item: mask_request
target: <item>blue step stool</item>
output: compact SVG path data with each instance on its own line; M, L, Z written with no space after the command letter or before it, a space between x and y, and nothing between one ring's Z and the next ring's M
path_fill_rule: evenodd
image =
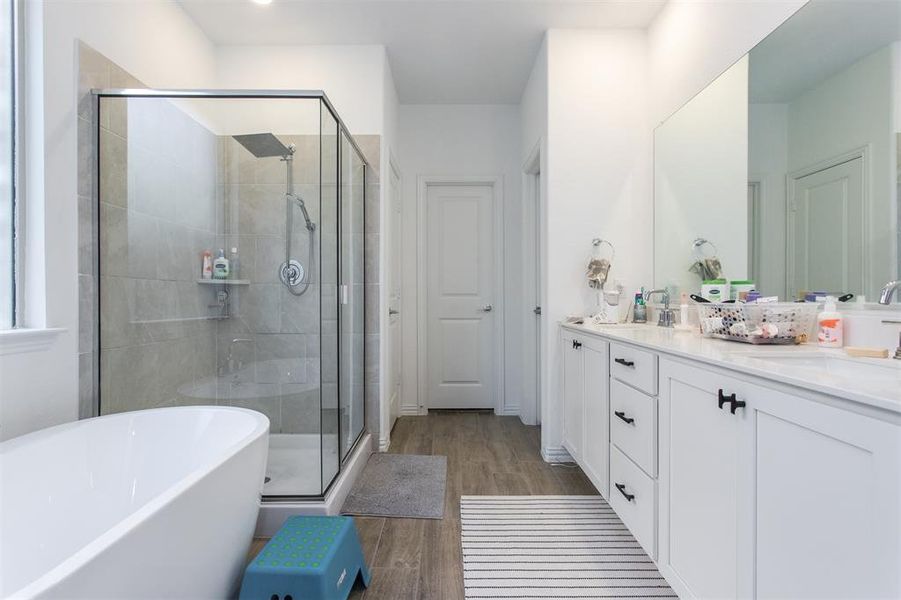
M352 517L336 516L296 516L289 518L246 569L239 596L240 600L346 600L358 576L362 577L364 585L369 586L370 576Z

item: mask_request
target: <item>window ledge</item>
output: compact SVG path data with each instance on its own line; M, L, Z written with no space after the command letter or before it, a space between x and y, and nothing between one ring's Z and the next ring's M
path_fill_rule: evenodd
M67 331L62 328L47 328L43 329L13 329L0 331L0 355L17 354L45 350L50 347L63 332Z

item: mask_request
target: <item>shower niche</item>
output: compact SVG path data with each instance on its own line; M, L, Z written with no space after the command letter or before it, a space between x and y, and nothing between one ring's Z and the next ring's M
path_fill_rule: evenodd
M366 161L325 95L257 92L170 92L154 90L106 90L95 93L97 120L96 220L98 240L99 414L184 405L226 405L258 410L270 418L270 447L263 499L315 498L324 495L364 430L364 221ZM218 263L211 278L204 268L204 253Z

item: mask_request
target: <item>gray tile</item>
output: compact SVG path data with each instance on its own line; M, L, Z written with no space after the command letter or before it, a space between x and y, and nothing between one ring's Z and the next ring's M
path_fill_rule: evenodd
M93 97L91 93L91 89L102 89L110 87L109 60L89 46L79 41L77 45L78 59L78 90L77 111L80 118L91 120L93 112Z
M380 235L371 233L365 235L364 268L364 273L366 283L378 283L380 280L380 266L379 259Z
M380 207L381 203L380 196L380 185L373 183L367 183L364 203L365 207L364 219L365 217L364 230L367 233L379 233L381 228L381 220Z
M286 385L283 389L281 413L282 423L282 433L314 433L318 434L320 430L321 416L319 389L307 389L308 386Z
M365 287L365 295L364 299L365 309L365 333L378 333L380 330L380 319L382 315L380 308L380 286L376 284L367 284Z
M117 206L128 207L128 156L126 140L104 129L100 134L100 186L99 193L102 201Z
M95 269L94 252L95 240L94 235L93 212L93 202L90 197L78 196L78 270L80 274L93 274Z
M89 275L78 275L78 282L79 314L78 330L79 334L78 339L78 349L79 353L90 353L93 349L93 344L95 329L94 277Z
M379 334L366 334L365 339L365 380L366 384L375 384L379 383L379 358L380 354L379 341Z
M263 383L281 383L286 384L295 383L307 383L307 376L306 345L305 336L301 334L269 334L256 336L257 352L257 381Z
M79 419L89 418L93 416L94 383L93 364L94 353L88 352L79 354Z
M252 238L254 242L254 251L250 256L250 260L245 260L245 266L251 266L246 276L254 282L277 283L279 279L278 271L280 266L285 259L285 242L283 238L271 236L257 236Z
M99 226L100 264L101 274L105 276L128 276L128 215L125 209L109 204L103 203L100 205Z
M284 322L282 288L281 284L254 284L247 287L232 290L232 294L238 293L236 311L232 316L244 322L250 331L257 333L278 333Z
M319 285L311 284L303 296L295 296L286 288L280 284L275 287L280 288L281 298L281 319L280 332L285 333L319 333Z
M93 193L95 170L94 141L94 129L91 122L88 118L79 117L77 121L77 160L78 164L77 177L77 192L79 196L89 197L93 197Z
M128 254L128 276L139 278L146 278L151 279L156 278L159 259L159 245L160 247L158 220L148 215L134 212L129 210L127 216Z

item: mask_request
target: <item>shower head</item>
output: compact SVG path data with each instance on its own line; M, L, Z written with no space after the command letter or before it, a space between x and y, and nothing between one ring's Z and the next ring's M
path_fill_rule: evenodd
M293 149L286 146L275 136L271 133L260 133L256 134L236 135L232 137L257 158L276 157L290 157L293 153Z

